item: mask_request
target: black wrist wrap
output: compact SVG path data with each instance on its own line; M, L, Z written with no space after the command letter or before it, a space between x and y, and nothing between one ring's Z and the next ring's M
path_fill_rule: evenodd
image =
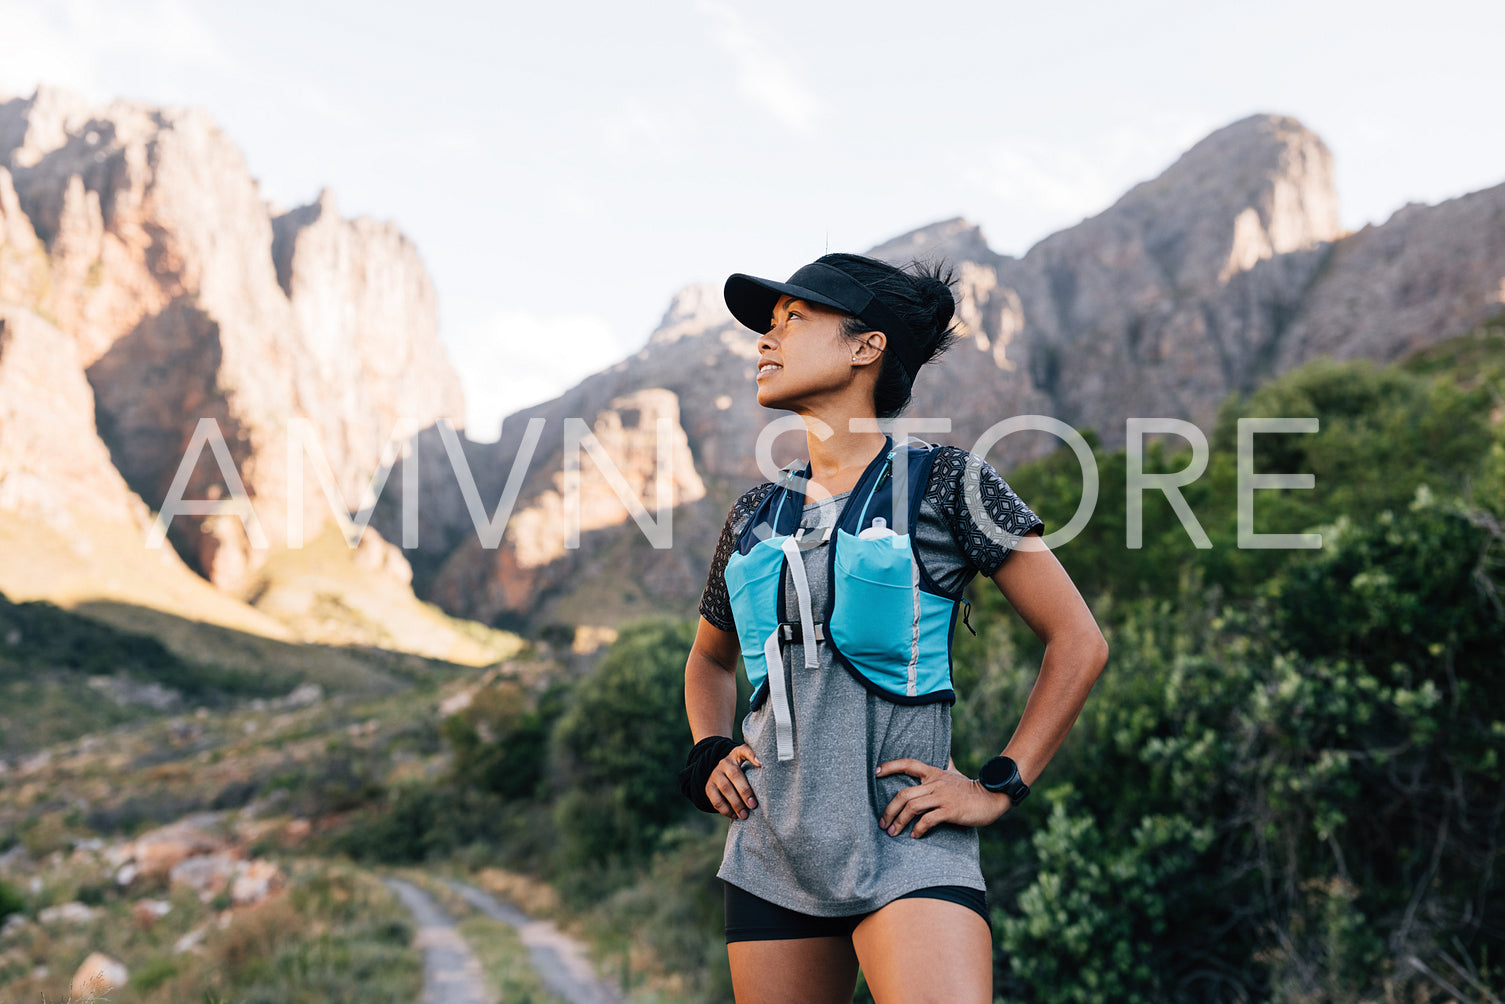
M723 736L710 736L695 744L690 752L685 765L677 774L680 790L700 811L711 812L717 811L705 794L705 787L716 766L737 744L733 739Z

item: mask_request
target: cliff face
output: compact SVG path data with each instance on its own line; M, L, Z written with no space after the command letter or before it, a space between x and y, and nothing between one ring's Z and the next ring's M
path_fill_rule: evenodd
M422 491L418 503L421 548L408 552L418 591L453 612L502 623L541 616L590 625L671 610L697 591L704 573L701 556L713 547L726 504L721 499L730 483L757 477L752 448L768 416L757 405L751 387L757 352L753 333L734 324L721 299L719 287L691 286L677 295L644 349L590 377L559 398L508 416L496 444L458 443L488 517L514 475L520 486L512 518L496 547L482 547L448 455L437 433L424 433L415 444ZM592 513L576 547L565 547L561 486L567 459L566 426L572 421L587 423L647 513L672 521L673 547L655 548L588 455L580 463L582 506ZM673 474L669 516L659 510L655 483L658 420L666 419ZM388 539L398 539L403 496L396 472L373 521ZM781 460L803 448L801 437L785 436L779 442Z
M34 314L0 303L0 512L18 514L72 538L79 534L79 521L97 521L125 526L144 536L151 519L144 504L132 493L111 463L107 449L95 432L93 396L70 340L49 323Z
M1102 213L1043 240L1019 258L993 253L976 227L957 218L897 237L868 253L896 262L942 254L956 266L960 343L921 373L907 417L949 419L952 431L923 435L969 447L1002 418L1033 412L1095 430L1107 447L1122 446L1128 416L1178 417L1209 428L1219 401L1321 354L1389 359L1463 331L1499 313L1505 297L1505 184L1436 206L1409 206L1386 223L1348 236L1339 227L1331 155L1319 137L1288 116L1256 114L1210 134L1157 177L1137 185ZM597 415L615 399L651 387L674 395L686 441L708 496L675 511L676 550L688 556L681 571L636 583L658 607L690 614L725 510L736 493L763 479L752 457L758 433L773 417L755 405L756 337L727 316L717 285L681 291L641 352L589 378L554 401L508 417L499 444L466 448L487 504L499 497L529 419L547 418L544 443L557 442L563 417ZM413 555L421 586L447 607L481 616L531 616L591 624L622 577L622 567L560 554L545 565L523 559L539 531L519 515L489 562L478 561L458 494L433 467L424 466L424 549ZM669 568L620 510L615 530L603 529L596 549L627 548L643 568ZM1001 469L1058 447L1059 441L1041 433L1003 439L987 455ZM535 454L518 510L536 514L560 457L545 446ZM798 433L779 439L773 458L780 463L804 448Z
M1313 282L1274 351L1273 369L1281 371L1317 355L1390 361L1451 334L1469 329L1500 311L1505 303L1505 184L1429 206L1414 203L1397 211L1381 226L1370 225L1336 244L1320 275Z
M187 568L170 546L151 550L142 545L152 521L150 512L113 466L108 449L96 433L93 394L71 339L34 312L0 301L0 591L12 600L46 599L65 603L106 600L141 603L212 623L277 638L287 637L282 624L219 592Z
M457 374L448 363L437 331L437 302L433 283L414 246L393 224L366 219L345 220L338 214L332 194L325 190L313 204L273 217L272 256L279 285L288 297L305 352L304 361L314 369L326 400L333 441L343 456L360 460L354 467L368 476L389 437L399 442L442 416L461 426L463 395Z
M354 509L393 429L411 432L443 416L459 423L463 410L458 380L438 340L433 287L413 247L388 225L339 219L330 199L272 218L239 152L204 113L119 102L98 109L60 91L41 89L32 97L0 103L0 231L4 236L0 296L51 319L72 342L94 391L100 433L126 483L155 509L162 503L199 418L215 418L272 545L284 540L290 491L287 473L289 420L309 419L341 490ZM182 516L174 523L174 543L215 583L232 589L254 571L266 552L251 549L237 521ZM187 488L187 498L215 497L224 487L206 450ZM328 511L315 478L308 476L303 490L305 534L315 533Z
M656 596L685 594L696 586L683 544L684 510L706 496L681 418L680 400L673 392L657 388L622 395L596 411L588 426L582 421L571 430L545 419L542 428L560 439L537 450L540 462L529 466L528 486L513 509L504 535L489 548L472 528L444 560L428 591L441 606L487 622L520 618L558 607L558 616L594 624L604 611L619 616L652 612ZM602 593L582 604L577 581L602 580ZM489 507L501 492L480 495ZM588 427L591 442L575 448ZM638 503L637 517L630 514L628 498ZM650 537L675 546L652 547Z

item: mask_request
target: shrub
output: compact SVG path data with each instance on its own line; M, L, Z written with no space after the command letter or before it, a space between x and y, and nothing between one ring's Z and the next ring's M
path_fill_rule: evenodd
M490 792L508 799L531 799L545 780L549 732L560 711L561 690L556 687L537 699L518 681L506 680L478 691L467 708L445 720L440 731L453 752L452 773L457 784Z
M0 922L4 921L9 915L22 913L25 909L26 901L24 896L20 890L8 883L0 880Z
M678 790L675 775L692 744L684 706L683 676L686 659L695 635L693 623L651 620L624 628L596 669L578 683L555 730L553 745L555 773L564 792L556 803L554 818L561 837L560 864L568 870L615 860L640 861L654 848L662 829L691 810Z

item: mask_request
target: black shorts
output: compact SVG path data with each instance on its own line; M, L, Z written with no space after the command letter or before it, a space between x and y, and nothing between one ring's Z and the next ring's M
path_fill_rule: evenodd
M771 903L729 883L723 883L725 891L725 929L727 942L796 939L823 937L849 937L858 924L873 911L853 915L829 917L807 915ZM895 898L931 898L957 903L978 913L992 927L985 892L967 887L950 885L928 887L912 891Z

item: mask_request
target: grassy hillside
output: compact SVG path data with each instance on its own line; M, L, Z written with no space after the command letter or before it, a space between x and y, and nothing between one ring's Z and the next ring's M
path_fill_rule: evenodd
M153 634L184 661L272 671L290 659L311 664L294 672L331 675L358 687L372 660L343 658L333 652L338 647L407 653L428 659L473 666L488 665L517 654L523 646L518 636L451 616L416 598L404 582L363 565L332 528L306 542L304 549L274 551L240 596L224 593L187 569L171 552L146 549L141 534L128 527L74 519L74 531L66 535L49 523L8 512L0 514L0 592L16 601L45 600L132 631ZM310 660L294 651L307 645L330 653Z
M186 619L151 608L96 600L69 611L41 600L15 604L0 593L0 757L13 756L137 719L195 712L198 707L220 712L245 699L283 697L302 685L315 685L325 694L380 694L464 676L471 668L412 654L367 647L299 644ZM507 636L515 651L522 643Z
M441 663L385 692L301 691L288 696L251 697L265 677L177 664L158 642L41 604L4 605L0 615L27 632L13 647L54 667L47 672L60 679L109 667L140 682L189 683L197 701L174 709L133 711L131 720L14 757L0 774L0 912L22 918L0 934L0 1000L63 1000L74 969L90 951L105 951L128 965L131 985L108 994L116 1003L198 1001L209 991L221 1002L411 1001L417 997L418 962L410 920L372 874L322 856L328 833L360 808L383 804L396 784L434 784L447 770L439 704L485 677L470 669ZM205 899L163 876L117 880L118 851L149 830L184 820L222 837L239 855L274 862L287 877L286 888L261 904L231 910L224 894ZM160 921L145 924L139 911L154 902L171 906ZM89 914L83 921L49 916L52 906Z

